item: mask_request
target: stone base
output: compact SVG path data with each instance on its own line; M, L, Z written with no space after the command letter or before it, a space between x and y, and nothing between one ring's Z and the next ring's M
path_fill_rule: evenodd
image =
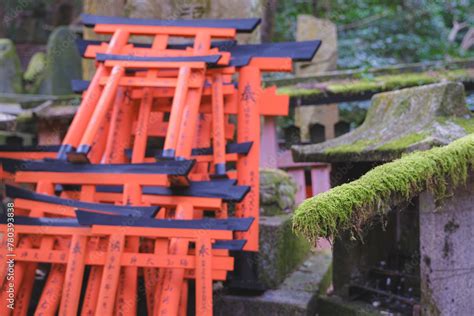
M307 258L311 247L307 240L293 233L291 215L268 216L260 216L260 237L259 239L260 249L258 253L246 252L236 254L235 267L234 271L226 284L228 288L246 290L258 290L260 291L277 288L285 279L294 270Z
M323 250L314 253L295 271L287 277L284 281L277 289L265 291L262 295L256 296L239 296L226 293L225 290L215 294L214 299L214 314L218 316L223 315L227 316L238 315L268 316L271 315L314 315L317 310L317 298L319 294L324 293L330 284L331 276L331 266L332 258L330 250Z

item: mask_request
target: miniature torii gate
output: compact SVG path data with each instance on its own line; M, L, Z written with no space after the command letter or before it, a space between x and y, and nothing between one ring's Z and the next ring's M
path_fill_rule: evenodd
M289 97L276 95L274 87L261 89L261 73L265 71L291 71L292 60L311 60L320 42L242 45L215 43L214 39L233 39L237 31L251 32L260 21L253 19L234 20L166 21L83 16L83 22L99 33L112 35L110 43L83 42L84 57L96 59L97 70L91 83L81 82L84 90L83 100L57 155L58 161L17 161L10 158L49 158L51 153L30 151L19 154L12 151L3 153L2 174L17 183L36 183L37 193L29 193L9 187L9 196L16 198L26 217L20 218L17 234L23 236L17 250L25 251L25 264L17 267L19 275L30 276L37 262L53 264L37 312L54 313L59 306L59 315L74 315L80 303L79 296L85 265L92 265L82 309L84 314L108 315L128 307L127 314L135 314L136 308L137 267L143 267L147 291L148 313L156 315L183 314L186 307L187 295L186 271L190 269L197 284L197 314L212 315L212 280L225 278L222 272L231 270L232 266L218 263L228 258L228 249L258 251L260 115L287 115ZM30 279L21 277L16 280L21 305L18 313L26 313L33 283ZM164 145L156 153L157 163L147 154L146 147L150 136L164 136ZM128 41L133 34L152 37L152 44L133 44ZM102 249L107 249L106 260L86 259L85 253L95 254ZM192 38L192 44L170 44L170 38L176 36ZM231 201L238 202L234 219L229 217L226 204ZM139 207L139 217L122 217L131 211L129 207ZM160 205L160 211L151 220L149 205ZM55 217L76 215L77 219L46 219L45 214ZM214 219L205 218L202 210L214 210ZM237 115L237 128L227 120L230 115ZM236 171L227 170L227 162L235 162ZM127 261L130 256L144 258L133 263ZM124 205L112 208L98 202ZM173 263L155 260L163 255ZM178 260L189 260L188 265L176 264ZM61 191L61 198L54 197L55 189ZM92 212L73 212L82 207ZM143 265L154 257L156 264ZM144 238L141 253L139 236ZM234 129L237 143L227 143L233 140ZM80 186L80 192L75 192L74 186ZM238 83L231 82L238 74ZM233 243L220 243L215 240L229 241ZM57 286L64 281L64 290ZM221 248L211 251L211 245ZM40 235L37 243L32 237ZM59 268L66 262L66 270Z

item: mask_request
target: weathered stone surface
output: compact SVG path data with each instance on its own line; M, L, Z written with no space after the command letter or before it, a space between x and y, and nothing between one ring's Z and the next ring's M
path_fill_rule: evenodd
M164 19L198 19L215 18L219 19L261 17L263 13L264 4L264 0L246 0L238 1L216 0L133 0L127 2L125 9L125 14L130 17ZM238 34L238 40L244 42L260 42L260 32L258 28L253 34Z
M319 124L323 126L325 130L324 135L325 139L331 139L335 137L334 128L335 124L340 120L339 116L339 112L337 104L329 104L331 105L317 106L303 106L295 108L295 125L300 128L300 136L302 142L310 142L311 138L311 126L315 124Z
M257 275L264 288L275 288L284 280L286 276L298 266L306 257L310 249L310 245L306 240L294 234L292 230L292 223L290 215L282 215L278 216L260 216L260 235L259 240L260 250L257 256Z
M404 153L419 150L426 150L432 147L445 145L474 131L474 122L465 103L463 84L447 82L377 94L372 99L372 105L363 124L355 130L340 137L319 144L296 146L292 148L295 161L322 161L327 162L350 161L388 161L399 157Z
M167 19L195 19L204 18L205 16L209 16L211 1L209 0L133 0L127 2L125 9L126 14L131 17L142 18Z
M82 59L77 49L75 42L76 38L76 34L67 27L59 27L53 31L48 41L45 78L40 88L40 94L57 95L72 94L71 81L72 79L82 79Z
M21 93L23 89L22 88L22 73L21 66L19 58L16 51L14 43L8 39L0 39L0 93Z
M262 0L243 0L239 1L217 0L211 0L210 13L210 18L216 18L220 19L229 18L261 18L263 14L264 8L266 1ZM256 43L260 42L260 28L258 28L251 34L239 34L237 37L239 43Z
M449 198L439 201L429 191L420 195L420 242L421 286L422 293L421 302L423 315L470 315L474 309L474 275L473 271L474 253L474 197L474 173L471 174L466 186L460 186L453 190L453 194Z
M315 315L317 308L317 296L326 291L330 283L331 273L331 252L326 250L313 253L298 269L288 276L278 288L273 290L269 290L258 296L242 296L232 295L222 291L215 294L214 309L214 313L219 316L246 315L264 316L275 315Z
M46 54L42 52L38 52L33 55L23 76L25 83L25 89L28 93L33 94L37 94L42 83L44 79L46 68L47 61L46 60Z
M295 207L295 197L297 189L296 184L289 174L279 169L268 169L260 169L260 213L267 216L285 214L283 213L288 213Z
M297 68L297 73L300 75L312 75L326 71L335 70L337 66L337 26L329 20L317 18L311 15L299 15L297 19L297 25L296 40L299 41L313 40L317 39L322 41L322 44L316 55L311 63L301 63Z

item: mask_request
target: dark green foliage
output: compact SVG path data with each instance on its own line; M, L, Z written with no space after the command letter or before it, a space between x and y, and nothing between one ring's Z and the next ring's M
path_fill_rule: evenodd
M294 40L296 25L296 17L300 14L313 14L318 17L330 19L338 25L339 49L339 59L338 64L340 68L360 68L428 60L440 60L448 57L466 57L474 55L473 50L466 52L460 51L460 42L467 29L460 31L454 43L448 42L448 35L454 21L474 23L474 0L454 0L450 1L434 0L397 0L393 1L379 0L350 0L316 1L317 7L313 7L314 0L279 0L277 10L275 37L275 41Z

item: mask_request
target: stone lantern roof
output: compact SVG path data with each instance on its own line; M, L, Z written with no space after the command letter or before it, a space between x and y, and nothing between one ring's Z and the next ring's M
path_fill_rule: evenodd
M368 112L364 123L356 129L340 137L317 144L294 146L292 149L294 160L300 162L341 162L390 161L400 157L406 153L446 145L457 139L474 132L474 121L466 105L463 85L459 83L447 82L377 94L372 99L372 105Z

